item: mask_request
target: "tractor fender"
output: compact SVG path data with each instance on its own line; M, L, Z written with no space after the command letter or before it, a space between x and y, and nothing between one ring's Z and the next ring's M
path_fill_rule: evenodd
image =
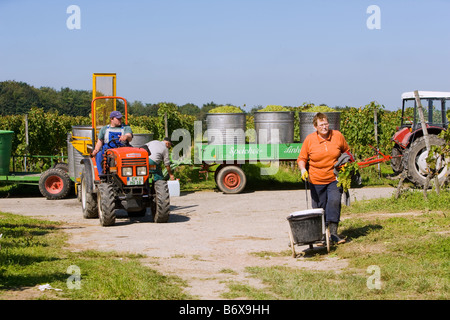
M393 141L397 144L403 148L406 148L410 142L409 140L412 134L410 128L408 127L406 127L396 132L392 138Z
M403 128L403 129L399 131L394 135L392 139L393 141L404 149L408 148L410 144L416 140L424 135L422 128L420 128L414 131L411 131L410 128ZM428 134L433 135L439 135L441 131L446 130L441 127L431 126L427 126L427 128Z
M86 177L87 192L91 193L95 192L94 189L94 179L95 181L93 166L92 160L89 158L85 158L80 161L80 164L83 164L85 169Z

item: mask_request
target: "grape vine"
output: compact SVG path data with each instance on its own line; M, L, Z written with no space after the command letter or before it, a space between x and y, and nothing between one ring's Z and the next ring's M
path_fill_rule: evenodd
M352 180L352 176L358 173L359 171L359 167L357 162L347 162L347 163L340 167L338 174L338 182L337 186L339 187L342 186L344 192L347 192L351 185Z

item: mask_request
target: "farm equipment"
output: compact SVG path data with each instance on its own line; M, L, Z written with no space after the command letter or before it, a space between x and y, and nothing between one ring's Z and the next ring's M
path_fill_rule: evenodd
M197 143L196 147L199 151L203 164L204 172L208 172L209 167L214 164L218 164L215 174L215 180L218 188L225 193L240 193L245 187L247 179L241 167L243 163L254 163L258 161L272 163L280 161L296 161L303 143L269 144L237 144L233 145L221 144L203 144ZM362 168L389 161L395 173L406 172L408 180L420 187L424 186L428 173L426 160L428 153L426 148L424 135L418 115L414 92L402 93L402 123L392 138L395 144L391 155L386 155L376 148L372 147L375 151L375 155L359 162L357 167ZM429 137L430 145L442 146L445 142L442 138L438 137L439 133L448 128L448 121L446 117L446 113L450 99L450 92L432 92L423 91L419 93L422 104L427 107L425 114L427 119L426 124ZM437 159L436 165L440 184L448 179L449 171L448 164L450 159ZM406 116L408 107L413 107L414 115L412 119Z
M156 166L149 165L149 149L144 147L134 147L127 145L121 145L117 138L108 142L108 148L105 152L101 163L97 163L96 159L88 154L82 161L81 183L80 185L82 209L84 218L99 218L102 226L112 226L115 222L117 209L123 209L127 211L129 216L141 216L145 215L147 207L151 207L155 222L167 222L169 217L170 199L167 182L163 180L153 181L150 171L156 169ZM124 102L125 114L127 113L127 101L121 97L105 96L94 98L92 102L93 129L94 133L99 123L96 119L96 115L105 114L104 109L101 114L96 106L96 101L101 99L112 100L120 99ZM103 167L103 173L99 175L98 166ZM92 151L92 143L86 148Z
M36 155L12 155L13 170L10 172L9 168L11 155L11 144L14 133L13 131L1 131L0 148L1 159L0 160L0 181L12 184L33 185L37 185L42 195L48 199L53 200L65 198L70 192L74 181L68 173L68 165L60 160L66 158L62 156ZM15 164L15 157L23 157L26 159L34 158L43 159L50 159L51 168L41 173L39 172L16 171Z
M219 164L215 171L215 181L218 188L223 192L227 194L237 194L244 190L247 180L245 173L240 166L245 163L255 163L258 161L267 163L275 167L279 161L296 161L301 148L302 143L291 143L289 144L249 144L227 145L216 145L196 144L201 155L201 159L203 163L203 170L208 171L209 167L214 164ZM269 175L272 168L270 166L266 170Z
M414 92L407 92L402 94L402 119L401 124L392 138L395 144L392 150L391 159L391 167L395 173L400 173L406 171L407 178L417 186L424 187L428 173L428 166L426 160L428 156L425 139L418 113L417 101L416 103ZM446 142L438 136L442 131L448 129L448 121L446 116L446 112L450 106L450 92L419 91L420 100L424 110L424 114L430 145L442 146ZM448 179L449 172L448 165L449 159L442 159L438 158L436 161L436 169L440 185ZM413 118L407 116L407 109L410 108L414 111Z

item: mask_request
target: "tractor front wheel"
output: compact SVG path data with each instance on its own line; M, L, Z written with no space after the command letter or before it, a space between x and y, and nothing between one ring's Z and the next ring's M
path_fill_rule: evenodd
M401 149L402 148L397 145L393 147L391 155L392 156L391 163L391 167L394 172L394 174L399 174L403 171L404 167L403 162L403 158L402 160L403 154Z
M114 191L112 185L106 183L102 183L98 185L97 201L98 205L98 209L100 222L102 226L111 226L115 224L116 216L116 209L114 195Z
M152 191L153 197L151 206L151 210L153 215L154 222L159 223L164 223L168 222L169 218L170 210L170 196L167 181L163 180L158 180L153 182Z

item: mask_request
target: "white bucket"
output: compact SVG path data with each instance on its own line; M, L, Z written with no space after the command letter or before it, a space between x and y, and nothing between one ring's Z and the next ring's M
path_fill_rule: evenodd
M175 197L180 196L180 186L179 179L175 180L169 180L167 181L169 190L170 197Z
M320 208L315 208L317 209L311 209L300 211L293 212L290 216L298 216L312 214L322 214L324 213L324 209Z

